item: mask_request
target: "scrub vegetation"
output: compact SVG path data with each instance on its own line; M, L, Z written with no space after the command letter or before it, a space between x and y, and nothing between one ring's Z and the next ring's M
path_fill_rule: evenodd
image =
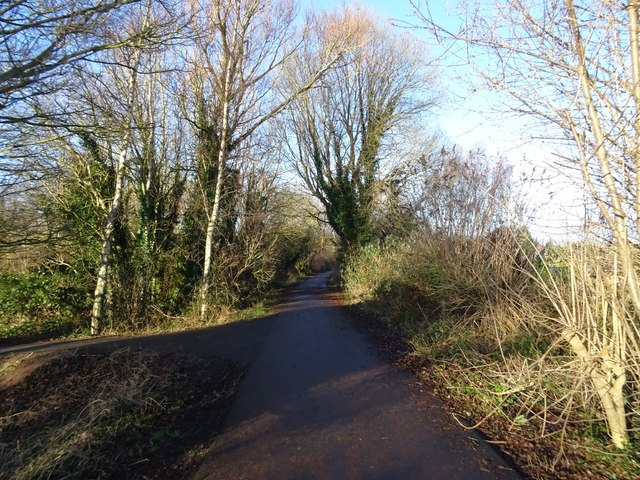
M207 446L220 429L244 370L242 366L219 358L205 359L193 356L162 355L149 351L129 349L111 349L111 351L47 356L29 355L3 361L0 379L3 402L0 408L0 474L6 479L64 478L185 478L198 463Z

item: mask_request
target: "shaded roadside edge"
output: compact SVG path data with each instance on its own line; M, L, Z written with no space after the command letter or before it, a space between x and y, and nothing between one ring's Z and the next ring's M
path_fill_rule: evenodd
M92 464L86 467L95 470L101 478L187 478L195 472L203 458L203 454L221 431L247 366L216 356L206 358L193 355L158 353L148 349L111 348L101 345L99 349L84 349L80 352L61 351L32 355L26 362L3 374L0 390L4 401L1 406L0 453L3 474L13 471L7 478L28 478L32 454L35 461L40 463L49 456L48 448L56 449L56 467L65 462L74 474L69 478L89 478L76 470L75 462L82 457L92 458ZM159 375L166 375L162 391L150 390L139 398L124 395L114 407L105 407L121 389L118 383L127 384L129 369L141 366L140 358L149 365L149 377L142 380L154 386ZM83 440L70 444L68 456L61 450L71 437ZM98 370L111 376L108 385L104 383L104 375L93 375ZM104 410L93 416L89 413L95 405ZM99 442L95 439L106 431L110 432L105 440ZM61 432L60 441L50 442L55 432ZM21 477L16 473L25 469L27 477ZM109 423L99 422L106 415ZM83 418L85 411L93 418ZM149 420L138 424L143 417Z

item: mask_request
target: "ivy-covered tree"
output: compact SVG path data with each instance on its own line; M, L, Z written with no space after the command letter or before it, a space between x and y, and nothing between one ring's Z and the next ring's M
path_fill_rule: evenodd
M299 59L296 70L290 72L290 81L295 83L298 76L306 76L306 69L316 64L322 56L322 51L314 47L332 41L333 36L344 35L350 47L333 69L325 75L317 86L299 97L290 110L285 127L288 140L290 160L309 190L324 206L327 220L339 238L342 253L347 253L369 242L374 234L374 203L385 182L385 173L381 163L387 137L390 132L402 128L404 122L429 108L433 103L432 79L434 72L426 63L424 53L409 35L398 33L383 25L363 9L345 9L339 14L331 13L318 18L315 30L317 36Z
M215 240L222 219L225 179L231 164L239 159L235 152L241 145L253 136L267 123L283 112L295 97L313 87L317 81L341 55L341 44L324 44L323 58L281 97L273 95L274 86L284 66L290 62L309 30L303 25L299 28L295 4L285 0L253 0L245 1L199 0L193 2L192 25L195 36L195 46L189 61L191 65L190 91L196 92L195 97L190 99L197 107L191 121L201 135L205 135L216 157L208 159L216 174L212 199L207 196L205 210L207 215L200 290L200 316L206 319L210 289L215 283L213 268Z

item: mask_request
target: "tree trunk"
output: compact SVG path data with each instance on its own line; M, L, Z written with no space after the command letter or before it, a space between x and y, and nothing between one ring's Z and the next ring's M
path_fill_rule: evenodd
M105 317L105 308L107 291L109 286L109 269L111 258L111 254L115 224L120 207L124 181L124 177L130 133L127 128L119 156L116 173L114 194L109 211L104 229L102 249L100 259L100 266L94 294L94 298L91 321L91 327L90 331L91 335L98 335L102 329L103 321Z
M216 186L213 205L208 217L205 247L205 256L203 270L203 276L200 295L200 317L203 321L206 317L208 308L208 295L211 282L211 272L213 248L214 236L217 224L219 214L226 163L228 154L229 134L229 119L230 97L232 67L230 53L225 60L225 75L222 96L222 123L220 135L220 141L218 153Z
M626 382L626 372L624 366L604 349L598 356L591 354L576 333L571 331L564 331L562 336L569 344L588 372L604 411L606 422L608 426L612 442L617 448L624 449L628 444L628 435L624 402L624 386Z
M103 243L100 258L100 265L94 295L90 331L90 335L99 335L104 323L106 299L109 286L109 268L111 261L111 255L114 229L121 203L124 181L125 169L131 134L131 126L132 120L131 109L136 81L135 67L131 69L130 76L127 82L127 109L125 113L128 117L126 128L119 154L116 170L114 193L107 217L103 235Z
M218 220L222 191L222 184L224 180L224 175L226 159L226 155L222 149L223 146L226 151L226 135L223 133L222 137L223 141L218 156L218 170L217 174L213 208L209 214L206 233L205 254L202 283L201 287L200 298L201 303L200 314L201 319L205 319L207 314L208 306L208 296L211 280L211 272L213 248L214 237Z

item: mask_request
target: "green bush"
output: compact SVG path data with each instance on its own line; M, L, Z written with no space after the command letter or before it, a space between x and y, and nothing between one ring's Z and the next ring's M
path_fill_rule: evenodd
M85 318L90 308L90 291L72 275L58 272L39 271L25 274L0 274L0 337L21 337L65 335L81 327L83 315Z

